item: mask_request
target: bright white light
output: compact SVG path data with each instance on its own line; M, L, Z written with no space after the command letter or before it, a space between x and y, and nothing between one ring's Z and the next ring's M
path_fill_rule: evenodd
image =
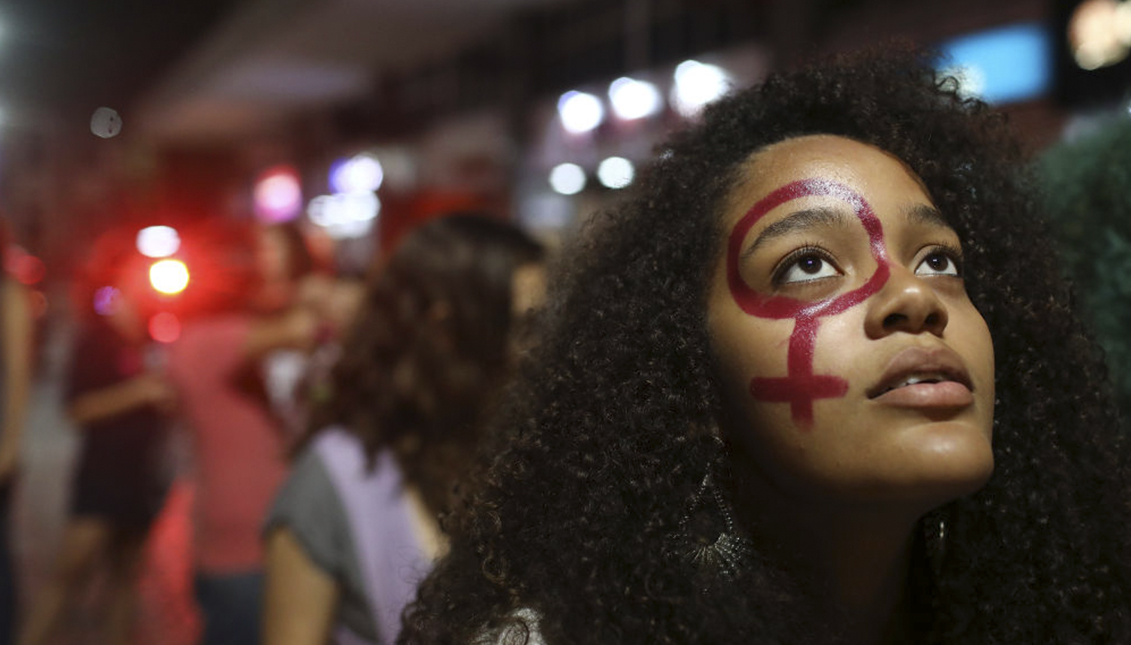
M958 81L957 93L964 98L984 98L986 87L986 76L982 69L975 65L962 65L943 68L940 72L940 76L953 78Z
M170 256L177 252L181 243L178 232L173 228L166 226L151 226L140 230L136 238L136 247L141 254L153 258L161 258Z
M598 178L603 185L609 188L615 189L619 189L629 185L634 180L634 166L630 160L620 157L611 157L602 161L599 166L597 172Z
M1116 7L1113 25L1113 30L1121 42L1127 46L1131 46L1131 2L1124 0Z
M285 208L301 198L301 192L297 182L292 177L285 175L276 175L264 179L258 186L256 190L256 198L265 208L276 210Z
M698 113L704 105L720 97L728 91L731 81L729 75L720 67L691 60L682 63L676 68L674 76L675 84L672 90L672 102L678 112L685 117L691 117Z
M642 118L654 115L661 109L661 97L659 91L653 83L622 77L612 82L609 89L609 96L613 109L620 118L628 120Z
M549 178L549 182L552 188L557 192L564 195L572 195L578 193L585 188L586 178L584 170L578 165L570 163L563 163L552 169Z
M333 189L339 193L366 192L376 191L382 184L384 177L384 170L378 159L373 155L366 153L362 153L336 165L331 169L330 183Z
M591 94L575 91L569 91L562 95L558 103L558 110L564 128L575 135L587 132L597 127L603 120L605 116L604 107L599 98Z
M257 215L266 223L277 223L293 219L300 212L302 201L302 193L298 173L291 166L280 166L266 171L261 175L254 188L254 197Z
M328 235L336 239L361 237L369 233L381 209L380 201L372 191L351 193L341 193L316 197L310 203L307 210L308 216L313 223L325 229Z
M1118 3L1114 0L1086 0L1078 5L1069 19L1068 32L1069 45L1077 64L1086 71L1117 64L1128 56L1131 43L1131 16L1126 1Z
M169 259L162 259L151 265L149 273L150 282L154 289L166 295L174 295L181 292L187 287L189 280L189 273L185 264L179 260Z

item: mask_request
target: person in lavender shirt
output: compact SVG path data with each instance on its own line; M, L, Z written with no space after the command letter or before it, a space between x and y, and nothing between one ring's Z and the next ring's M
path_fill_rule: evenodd
M483 438L483 419L507 380L521 345L518 332L540 294L543 248L515 226L481 215L454 215L432 220L409 235L385 264L374 267L360 310L333 371L327 399L315 403L308 433L300 443L291 473L279 493L266 524L267 582L263 632L265 645L340 643L392 643L399 630L400 613L444 546L436 518L447 507L454 482L469 464Z

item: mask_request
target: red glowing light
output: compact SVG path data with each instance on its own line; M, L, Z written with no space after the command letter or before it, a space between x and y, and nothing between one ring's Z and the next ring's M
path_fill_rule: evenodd
M181 324L177 317L173 314L168 312L160 312L151 317L148 323L149 334L155 341L163 343L171 343L177 340L181 333Z
M5 260L5 270L16 278L16 280L25 285L33 285L39 282L44 278L46 271L43 261L18 246L12 246L7 249L7 256Z

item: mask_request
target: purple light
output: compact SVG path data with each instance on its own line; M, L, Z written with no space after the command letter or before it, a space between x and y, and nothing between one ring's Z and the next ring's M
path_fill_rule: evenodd
M377 158L372 155L363 153L346 160L340 160L331 165L329 180L331 188L337 193L348 193L371 192L376 191L382 184L384 177L383 169Z
M277 223L292 220L299 214L302 204L302 192L297 172L289 166L280 166L268 170L261 174L254 191L256 213L262 221L269 223Z
M93 297L93 307L96 313L103 316L107 316L112 314L116 311L120 294L117 288L106 286L96 290Z

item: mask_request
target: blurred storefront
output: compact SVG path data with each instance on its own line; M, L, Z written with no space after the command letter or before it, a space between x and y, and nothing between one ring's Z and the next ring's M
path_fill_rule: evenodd
M44 255L50 268L65 266L78 237L114 224L174 226L213 216L249 221L298 220L337 254L343 268L356 272L415 223L446 210L481 210L519 219L536 232L555 238L616 198L667 133L694 119L699 105L727 89L755 83L771 70L809 58L899 38L937 47L947 56L938 65L962 79L964 91L1005 107L1030 150L1039 151L1095 114L1118 110L1131 82L1131 62L1119 60L1131 42L1131 0L955 0L948 2L901 2L889 0L529 0L498 3L496 16L473 31L455 29L469 12L417 32L398 3L350 3L335 1L247 0L190 52L125 116L122 135L112 138L85 137L78 145L65 127L6 140L0 185L16 236ZM379 173L366 184L341 185L341 169L352 162L355 173ZM456 12L456 4L430 0L431 10ZM292 185L276 174L285 168Z

